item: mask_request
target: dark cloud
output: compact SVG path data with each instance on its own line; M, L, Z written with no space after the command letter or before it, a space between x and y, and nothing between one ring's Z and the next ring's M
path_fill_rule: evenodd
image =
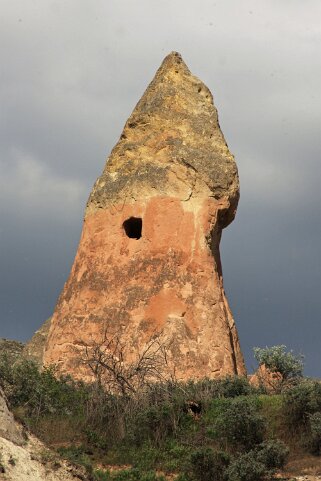
M242 344L251 368L251 350L254 345L283 343L306 354L308 374L319 375L320 295L321 270L319 248L321 234L320 221L320 144L319 140L320 112L320 3L316 0L281 2L274 0L263 2L229 0L223 1L143 0L139 2L111 0L55 2L47 0L12 0L3 2L0 35L1 76L0 153L0 264L1 336L26 339L50 314L69 271L78 242L85 203L93 183L102 170L106 156L118 139L123 125L165 55L172 50L180 51L191 70L205 82L213 92L223 131L238 163L241 182L241 199L236 221L223 233L222 252L226 289L236 318Z

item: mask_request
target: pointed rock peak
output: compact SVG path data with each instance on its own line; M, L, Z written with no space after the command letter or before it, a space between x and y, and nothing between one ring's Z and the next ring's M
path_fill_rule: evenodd
M198 78L194 77L186 64L178 52L172 52L164 58L153 79L141 100L149 93L151 89L166 89L166 84L176 88L177 92L182 92L192 86L192 84L198 84L208 90Z
M164 72L171 70L177 71L174 73L179 73L180 71L185 73L190 74L190 72L182 57L180 53L173 51L165 57L159 69L159 71L166 73Z
M210 195L216 199L228 199L230 206L224 222L225 226L233 219L239 195L237 168L233 157L229 151L219 125L216 108L213 103L212 94L202 81L192 74L178 52L171 52L164 60L127 121L119 141L113 150L107 162L103 173L96 183L89 200L86 215L96 210L106 207L112 203L119 202L130 193L131 197L136 199L150 196L155 189L165 195L171 195L173 188L173 176L177 176L176 171L184 171L184 175L196 177L204 196Z

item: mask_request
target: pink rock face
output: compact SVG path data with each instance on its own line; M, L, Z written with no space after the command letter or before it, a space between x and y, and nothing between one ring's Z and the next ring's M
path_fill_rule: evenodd
M80 362L81 354L88 345L101 342L105 333L119 336L126 348L126 362L131 362L155 336L160 336L168 352L167 375L175 372L176 378L184 380L246 373L234 322L224 293L219 251L221 229L234 218L238 197L238 183L236 166L219 129L216 112L211 96L199 100L199 88L206 89L200 81L191 75L178 54L171 54L165 61L126 125L120 141L114 149L102 175L97 181L88 202L82 235L72 270L55 309L45 351L44 362L57 364L60 370L86 379L90 376L87 366ZM204 106L208 111L206 130L211 123L212 135L206 146L198 123ZM165 110L169 99L173 99L170 111ZM190 117L184 114L184 109L188 109ZM193 129L194 139L188 132ZM158 103L158 91L162 94ZM192 110L194 95L196 100Z
M281 392L282 387L284 387L282 384L284 380L282 374L279 372L273 372L263 364L258 367L258 368L254 374L250 378L250 384L256 387L263 387L267 392L276 393Z

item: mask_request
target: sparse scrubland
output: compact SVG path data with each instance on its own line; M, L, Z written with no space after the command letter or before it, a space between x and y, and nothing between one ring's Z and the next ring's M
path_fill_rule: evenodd
M14 363L4 354L0 360L0 382L13 412L22 423L48 445L56 449L61 456L86 468L89 478L98 481L116 480L150 481L169 479L181 481L257 481L264 479L272 479L274 474L285 466L288 459L308 452L319 457L321 449L321 386L319 382L303 378L300 369L295 376L288 375L287 382L281 380L277 390L268 393L265 386L253 387L245 377L230 377L220 380L203 380L196 382L161 382L144 386L139 392L114 394L103 388L99 383L87 384L75 381L67 377L57 377L54 366L40 371L33 362L24 360Z

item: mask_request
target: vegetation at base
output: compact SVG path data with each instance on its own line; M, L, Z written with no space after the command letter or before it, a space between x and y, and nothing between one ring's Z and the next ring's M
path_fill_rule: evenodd
M177 481L245 481L268 479L285 464L290 449L299 447L319 456L321 448L321 383L302 378L294 385L286 386L281 394L270 394L252 387L246 378L234 376L219 380L204 379L196 382L167 382L147 385L141 390L132 394L113 394L105 390L99 383L87 384L75 381L69 377L59 377L53 366L40 371L33 362L22 360L13 364L3 355L0 359L0 382L12 410L34 434L58 451L61 456L85 468L90 479L97 481L121 480L162 481L167 473L177 473ZM120 469L109 469L117 465Z
M253 350L255 359L258 361L259 365L263 364L269 369L273 372L279 372L284 378L303 377L303 369L304 365L303 361L304 357L303 355L295 355L292 350L288 351L285 345L279 345L270 347L262 348L255 347Z
M283 467L287 459L289 452L288 448L280 440L269 440L258 445L253 449L240 455L233 460L228 467L225 473L225 479L228 481L258 481L271 478L277 469L279 469Z
M257 396L249 396L245 397L241 396L231 399L227 398L213 400L209 407L207 415L208 423L207 431L217 442L222 448L230 448L237 451L247 451L263 441L265 429L265 424L264 419L260 412L260 402Z
M319 411L314 413L309 416L309 426L310 436L308 439L308 443L310 451L312 454L319 455L321 454L321 412Z
M95 481L165 481L166 478L162 475L158 475L153 471L143 473L139 469L135 468L123 470L117 471L109 471L97 470L95 473Z
M284 403L286 415L290 424L296 429L298 425L302 426L307 424L309 417L317 412L321 411L321 383L316 381L308 380L303 380L302 382L286 392L284 396Z
M191 454L190 463L191 468L190 469L193 479L198 480L207 481L211 481L214 479L217 481L224 481L225 477L225 472L230 462L230 456L226 452L220 451L215 451L208 447L204 448L198 449Z
M295 355L292 350L288 352L285 344L276 346L261 348L256 347L253 349L255 358L260 366L263 365L271 371L271 372L280 373L284 382L293 379L303 378L303 369L304 365L303 361L304 357L303 355Z

